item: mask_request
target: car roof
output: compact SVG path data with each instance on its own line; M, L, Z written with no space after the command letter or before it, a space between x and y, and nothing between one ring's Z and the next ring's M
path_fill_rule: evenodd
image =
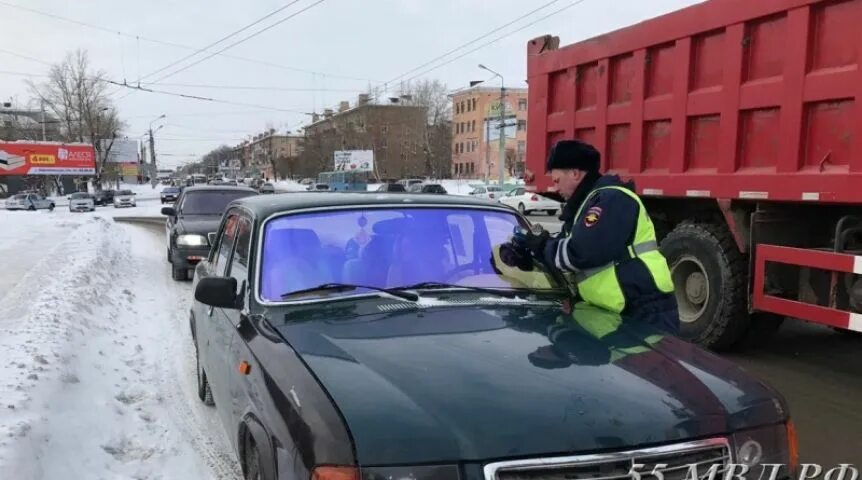
M183 189L184 193L190 193L200 191L244 191L248 192L257 193L256 190L246 187L237 186L229 185L197 185L195 186L190 186Z
M497 209L503 209L508 208L496 202L485 199L463 196L445 196L421 194L405 194L391 195L381 192L313 192L301 193L297 192L279 195L260 195L234 200L231 205L241 206L249 210L259 217L264 218L274 214L313 208L357 207L385 205L400 206L408 206L415 205L449 207L485 207Z

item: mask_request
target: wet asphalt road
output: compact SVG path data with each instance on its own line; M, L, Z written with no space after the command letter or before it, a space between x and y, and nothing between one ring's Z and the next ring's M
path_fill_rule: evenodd
M788 319L774 338L764 345L741 352L722 354L779 391L788 401L799 437L800 461L832 466L842 463L853 463L862 470L862 334L841 333L828 328L797 320ZM550 232L559 232L560 220L545 214L529 215L530 222L540 224Z

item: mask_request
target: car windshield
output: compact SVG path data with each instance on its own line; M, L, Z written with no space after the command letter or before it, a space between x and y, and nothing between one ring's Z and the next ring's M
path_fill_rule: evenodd
M380 288L398 288L427 282L508 290L529 288L521 280L502 275L493 265L493 248L508 241L516 226L523 226L515 215L506 212L446 207L442 208L396 208L319 212L284 216L268 222L264 228L260 273L260 296L266 301L279 302L283 295L330 283L339 283ZM552 289L558 286L552 278L546 276L544 285ZM326 296L352 294L344 291L319 293Z
M71 199L89 199L90 197L90 195L86 193L74 193L71 195Z
M132 194L134 193L129 190L123 190L116 192L116 194L114 195L121 196L134 195Z
M17 200L24 200L28 197L27 196L26 194L20 194L13 196L12 199Z
M163 193L174 193L174 194L179 192L179 189L174 187L170 187L172 188L165 188L163 191Z
M231 201L249 196L256 193L243 190L213 190L209 191L187 192L183 198L182 204L179 209L183 215L221 215L224 211L226 207Z

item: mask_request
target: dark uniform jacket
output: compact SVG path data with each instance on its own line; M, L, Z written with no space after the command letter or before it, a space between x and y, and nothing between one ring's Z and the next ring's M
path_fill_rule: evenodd
M626 300L626 306L621 315L625 318L636 318L647 322L675 335L679 333L679 318L676 300L673 294L659 291L649 271L643 262L637 259L627 259L627 246L632 243L639 215L639 206L636 201L624 193L616 190L603 190L592 196L588 195L597 188L611 186L622 186L634 191L633 184L625 184L615 175L596 176L586 178L566 204L560 217L563 221L562 232L546 243L543 262L550 268L569 271L568 264L579 270L596 268L618 260L617 275ZM565 239L570 231L571 237L563 254L567 256L561 263L557 261L558 243ZM589 197L588 201L575 219L581 205Z

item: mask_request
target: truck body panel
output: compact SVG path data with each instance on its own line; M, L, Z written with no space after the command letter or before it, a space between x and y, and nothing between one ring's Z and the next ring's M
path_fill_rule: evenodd
M753 322L757 312L799 318L841 329L862 331L862 181L862 33L862 0L711 0L568 46L559 47L559 38L548 35L528 41L528 118L525 179L529 191L554 192L545 164L552 144L563 139L579 139L594 145L602 155L601 170L632 180L654 218L664 220L667 232L684 223L702 223L696 234L702 239L712 235L716 244L728 236L734 239L735 256L748 262L747 271L735 265L733 274L746 277L747 289L735 304L747 302L746 321ZM702 327L704 332L718 325L729 332L718 343L750 329L739 313L724 313L692 303L687 311L709 311L722 321ZM722 280L712 271L683 275L677 286L678 300L710 286L704 279ZM689 227L674 237L676 256L688 241L679 235L695 235ZM704 221L705 209L716 214Z

